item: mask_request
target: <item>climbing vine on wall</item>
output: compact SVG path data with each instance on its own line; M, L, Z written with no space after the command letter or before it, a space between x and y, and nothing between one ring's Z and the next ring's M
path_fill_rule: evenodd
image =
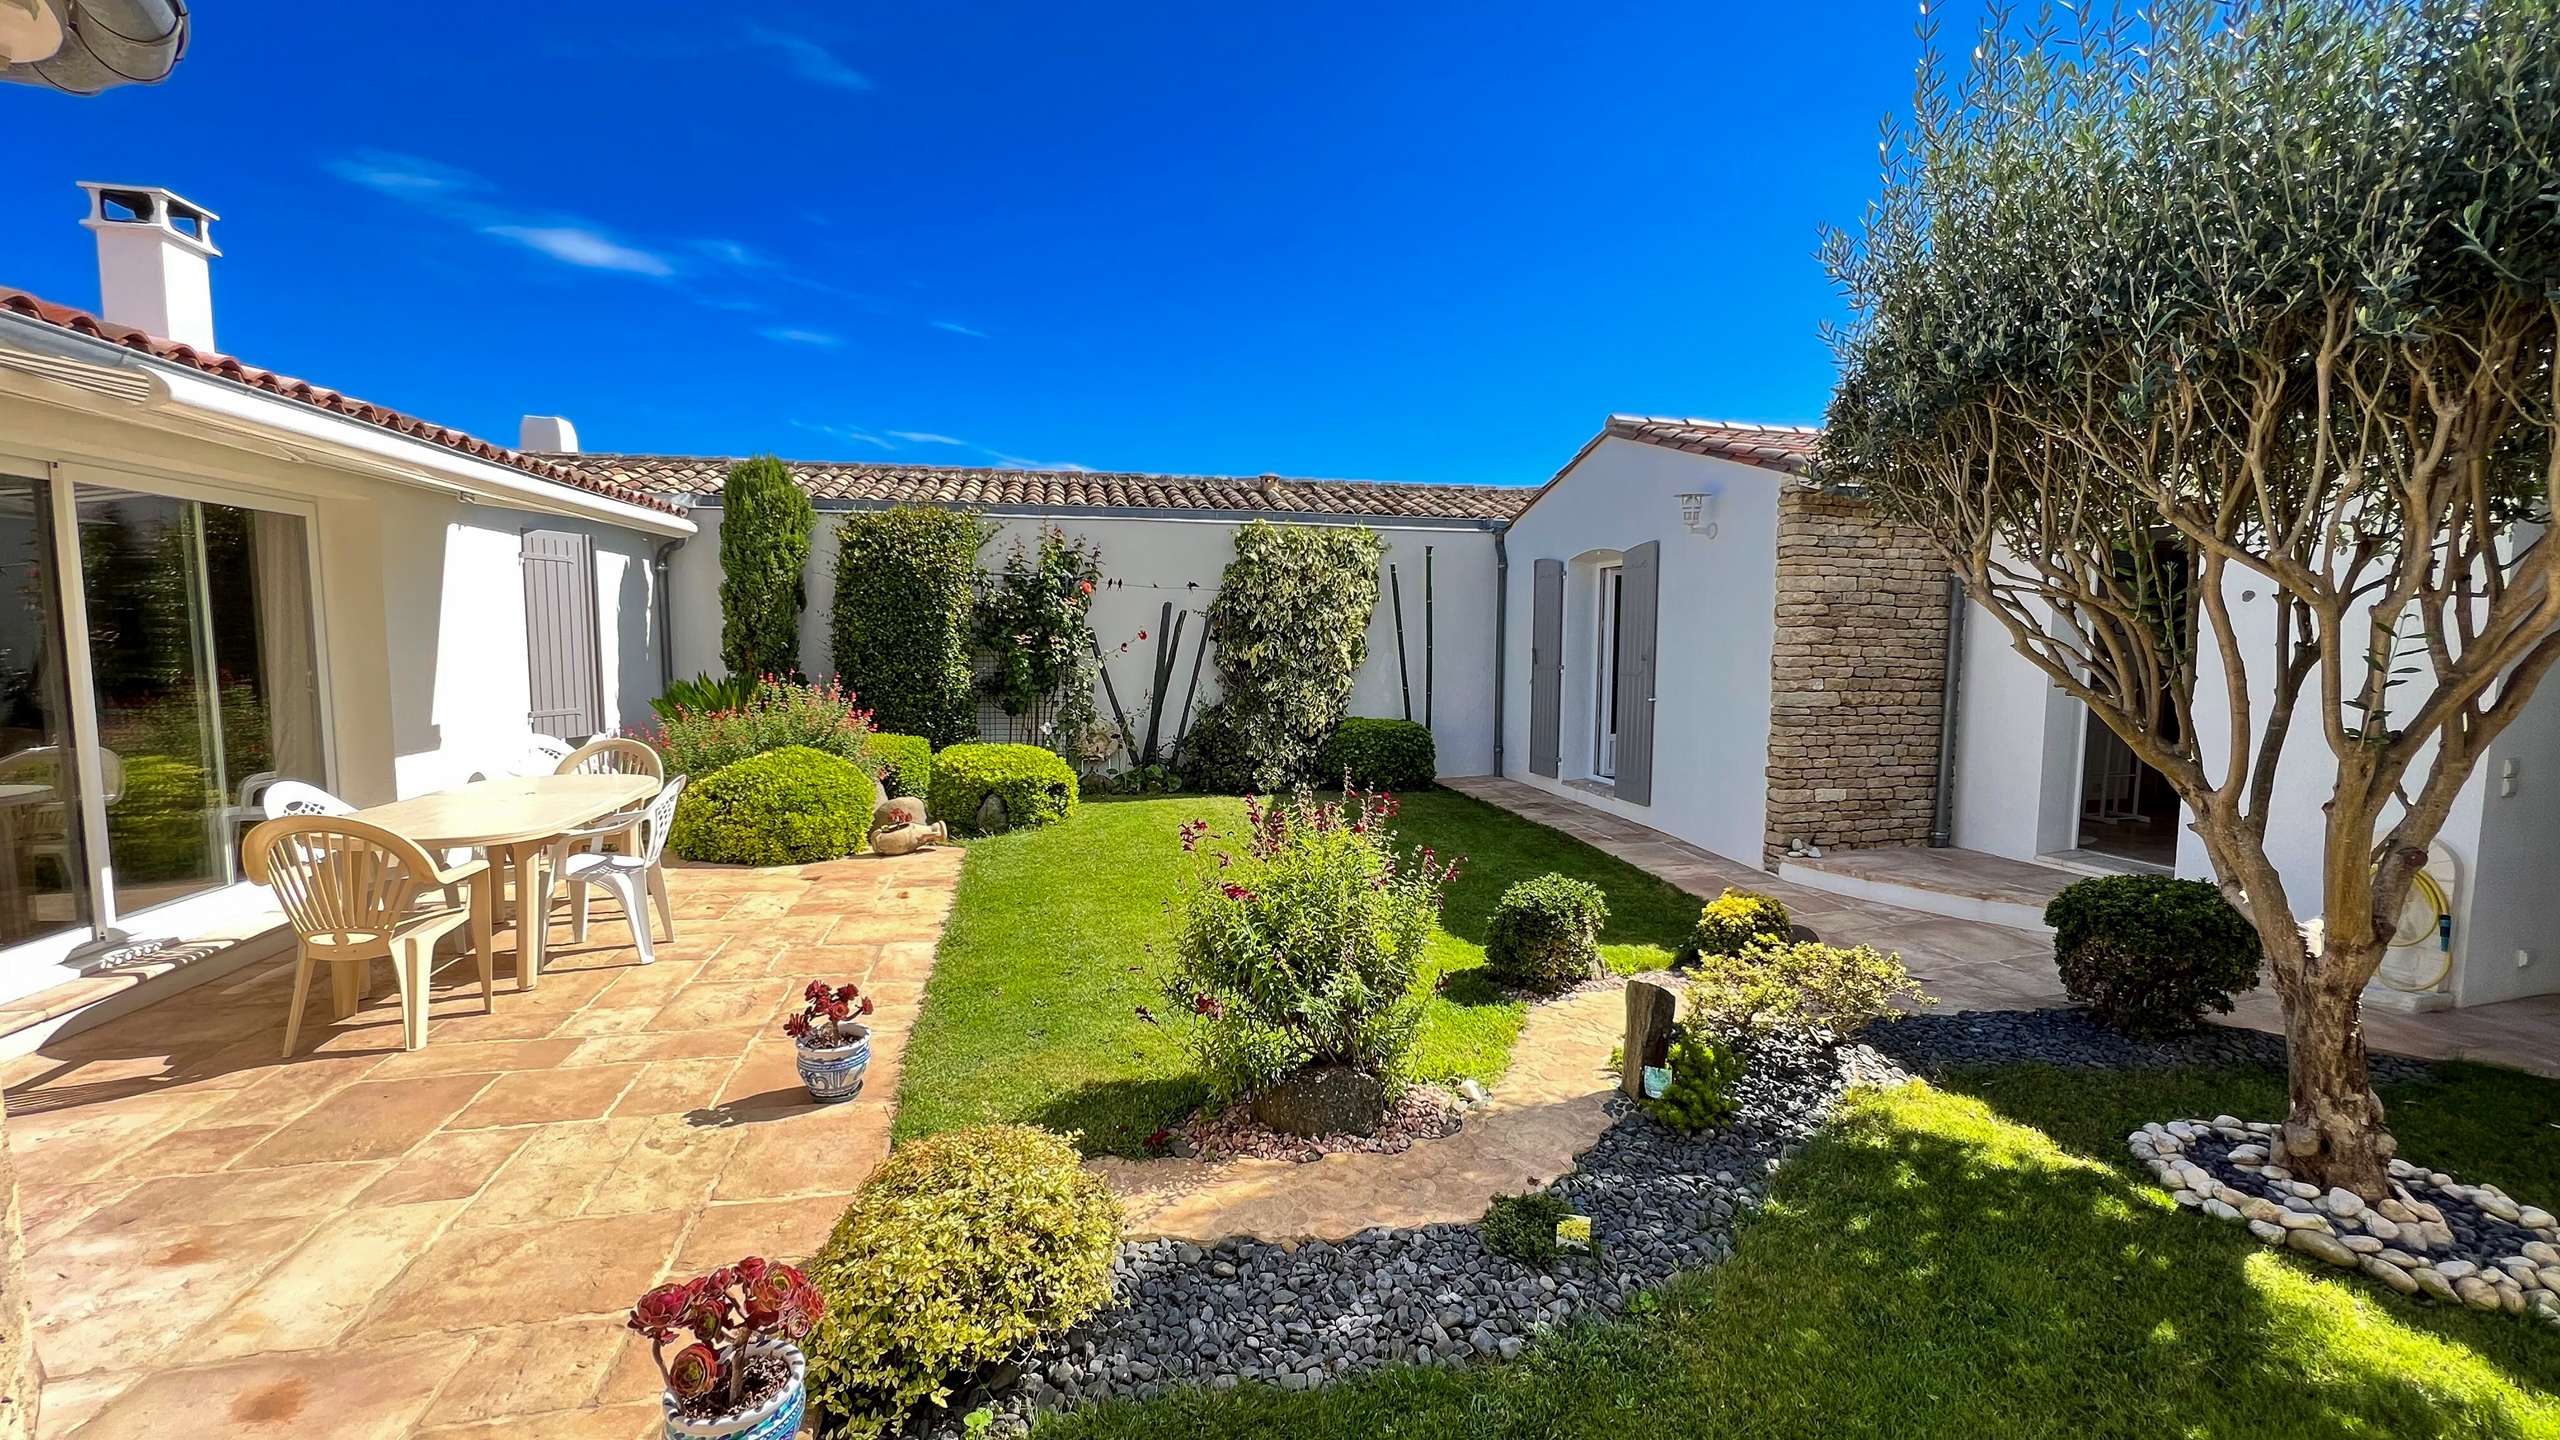
M832 631L834 663L839 676L873 714L877 730L927 737L938 747L975 736L976 722L971 656L977 552L986 535L981 520L973 513L905 506L847 515L840 530Z
M975 615L975 641L988 667L979 680L979 691L1011 717L1039 716L1047 723L1039 743L1067 754L1077 736L1093 724L1097 662L1088 618L1093 595L1101 577L1099 548L1050 524L1041 528L1034 541L1014 540L999 565L981 575Z
M1235 532L1235 552L1207 614L1221 698L1199 721L1235 747L1250 784L1265 791L1281 789L1308 775L1317 748L1344 716L1366 651L1367 627L1378 600L1384 540L1367 528L1290 526L1255 520Z

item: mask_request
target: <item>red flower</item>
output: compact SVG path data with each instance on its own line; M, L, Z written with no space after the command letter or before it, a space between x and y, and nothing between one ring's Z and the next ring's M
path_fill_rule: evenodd
M719 1357L710 1345L696 1342L680 1351L668 1362L666 1376L668 1388L681 1399L690 1400L709 1394L718 1382L720 1369Z
M1215 996L1203 991L1195 997L1194 1003L1195 1013L1202 1016L1215 1017L1221 1013L1222 1006Z
M1087 580L1079 583L1079 592L1087 597L1093 594L1095 587L1092 581Z

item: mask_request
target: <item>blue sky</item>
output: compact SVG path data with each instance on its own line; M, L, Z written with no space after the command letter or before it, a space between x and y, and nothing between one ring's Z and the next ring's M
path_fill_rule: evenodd
M511 443L521 412L571 416L587 448L1499 483L1543 481L1614 409L1795 423L1819 420L1832 370L1816 326L1838 306L1812 255L1821 223L1852 221L1874 186L1877 122L1909 99L1913 7L1873 0L1836 4L1127 6L567 3L324 6L232 0L197 7L195 47L170 83L84 101L0 85L0 282L92 306L97 283L75 179L166 185L220 213L215 312L222 347L248 360Z

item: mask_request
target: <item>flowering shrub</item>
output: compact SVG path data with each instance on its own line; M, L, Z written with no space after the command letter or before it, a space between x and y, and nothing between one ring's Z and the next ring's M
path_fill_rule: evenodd
M800 1013L786 1019L783 1032L801 1046L816 1049L836 1048L854 1040L855 1018L873 1014L874 1002L851 983L831 988L822 980L811 980L804 991L805 1005Z
M850 759L861 759L872 730L871 716L839 680L802 684L766 675L742 704L713 709L698 709L677 703L656 728L639 736L659 751L669 772L701 776L747 758L781 748L799 746Z
M1204 820L1184 824L1180 843L1194 858L1194 877L1182 905L1176 962L1165 984L1175 1006L1197 1018L1190 1037L1205 1072L1222 1100L1252 1094L1313 1065L1339 1065L1392 1079L1411 1048L1424 1000L1415 982L1446 884L1460 868L1423 847L1401 863L1388 822L1398 810L1392 794L1348 791L1340 802L1319 802L1303 789L1289 802L1246 801L1247 826L1241 835L1214 833Z
M702 1402L700 1409L713 1413L728 1412L768 1397L746 1393L745 1351L761 1344L799 1341L810 1333L825 1312L826 1299L796 1268L751 1256L709 1274L656 1287L640 1298L628 1318L628 1327L647 1337L667 1390L683 1403ZM691 1339L670 1357L667 1348L681 1330Z
M978 680L979 692L1013 718L1040 715L1049 726L1042 742L1063 754L1072 754L1075 738L1095 720L1093 700L1097 665L1088 614L1101 574L1098 547L1053 525L1043 525L1033 545L1015 539L998 567L981 575L974 614L974 643L990 667Z

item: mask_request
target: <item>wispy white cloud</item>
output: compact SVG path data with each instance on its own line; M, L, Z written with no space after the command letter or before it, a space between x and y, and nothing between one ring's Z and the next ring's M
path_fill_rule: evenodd
M897 449L894 442L859 427L834 425L794 418L789 423L795 428L843 440L872 445L887 450Z
M967 446L969 442L959 438L937 433L902 430L890 430L888 434L898 439L917 444L948 446Z
M840 337L828 332L808 328L791 326L771 326L760 329L758 333L766 339L782 343L810 346L820 348L836 348L843 343Z
M951 333L974 338L989 338L985 332L957 322L946 320L934 320L929 323L935 328Z
M481 226L483 233L515 242L567 264L585 268L624 272L663 279L676 274L675 267L661 255L621 243L594 229L569 225L528 225L508 223Z
M687 242L687 248L710 261L733 268L754 270L774 268L776 261L738 240L716 237L697 239Z
M1071 472L1090 472L1093 467L1077 462L1060 461L1056 462L1036 460L995 451L982 449L982 453L987 454L999 469Z
M328 169L345 181L416 202L440 201L486 189L488 183L476 174L421 157L398 152L367 149L326 162Z
M819 42L800 35L757 24L749 24L743 33L748 43L776 52L794 74L815 84L852 91L864 91L872 88L870 80Z

